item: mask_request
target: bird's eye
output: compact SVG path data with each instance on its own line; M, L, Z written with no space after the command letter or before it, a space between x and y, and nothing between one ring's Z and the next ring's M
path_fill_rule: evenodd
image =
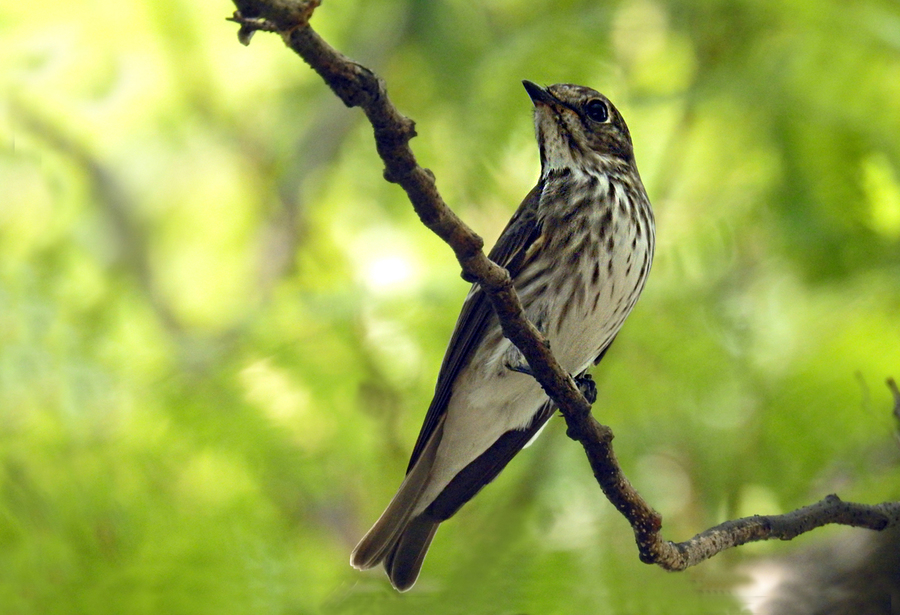
M585 106L585 112L588 118L597 122L606 122L609 117L609 113L608 108L605 102L599 99L591 99Z

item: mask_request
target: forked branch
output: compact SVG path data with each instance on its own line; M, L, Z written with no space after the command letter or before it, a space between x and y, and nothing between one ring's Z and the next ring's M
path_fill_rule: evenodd
M419 165L408 143L416 135L414 122L400 113L388 97L383 81L373 72L336 51L311 28L308 21L321 0L234 0L238 10L231 19L241 25L239 39L246 45L256 30L280 33L285 43L316 71L348 107L361 107L373 127L377 150L385 165L384 178L403 187L421 221L453 249L465 280L480 283L498 315L505 335L521 350L540 385L557 404L565 418L569 437L582 443L597 481L606 496L632 525L642 561L656 564L668 570L682 570L701 562L726 549L753 541L776 539L787 540L825 524L839 524L880 530L900 523L900 503L887 503L871 506L844 502L834 495L784 515L748 517L722 523L682 543L672 543L661 538L662 517L631 486L616 460L612 446L613 432L590 415L590 407L573 380L559 365L539 331L527 319L507 271L489 260L483 252L483 240L448 208L437 189L433 173ZM894 388L898 409L900 405L900 395Z

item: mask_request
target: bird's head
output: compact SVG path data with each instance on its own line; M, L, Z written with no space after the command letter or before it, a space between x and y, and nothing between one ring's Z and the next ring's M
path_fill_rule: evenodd
M605 96L590 88L569 84L556 84L545 88L527 80L523 83L535 106L535 125L540 151L543 177L555 170L569 169L587 172L593 169L602 169L610 167L631 167L634 163L633 146L628 128L620 113Z

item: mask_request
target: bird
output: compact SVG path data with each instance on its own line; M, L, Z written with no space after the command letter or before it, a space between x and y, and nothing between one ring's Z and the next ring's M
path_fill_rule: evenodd
M557 361L589 392L592 384L587 370L602 359L640 296L650 270L655 246L655 223L651 206L636 166L631 136L623 117L607 97L588 87L560 83L545 88L525 79L524 86L534 105L534 122L542 172L536 186L528 193L488 255L491 260L508 270L527 317L546 338ZM497 476L513 457L537 437L557 408L533 377L521 352L503 335L497 316L483 290L475 282L466 297L442 362L431 403L410 458L405 479L381 516L352 552L350 565L361 570L383 564L393 587L405 592L415 584L436 529Z

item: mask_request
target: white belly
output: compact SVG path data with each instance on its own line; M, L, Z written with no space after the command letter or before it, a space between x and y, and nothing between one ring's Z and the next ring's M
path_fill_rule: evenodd
M522 356L505 337L497 343L498 331L489 332L469 363L456 378L447 408L442 440L437 450L431 476L414 514L421 512L433 501L459 472L485 452L506 432L527 427L548 398L533 377L510 370L509 365L525 365ZM573 260L557 279L564 282L538 296L526 289L518 289L528 318L542 330L549 341L551 351L566 371L574 375L583 373L613 339L633 306L646 277L650 255L638 250L619 249L601 254L599 259L585 255ZM614 244L630 248L635 236L635 226L624 223L615 227ZM517 278L526 280L529 272L526 268ZM581 292L572 292L579 283L582 287Z
M413 514L419 513L429 505L458 473L488 449L507 431L526 428L547 398L540 386L532 376L506 370L502 376L493 371L487 371L473 362L458 376L447 410L442 440L437 451L430 480Z

